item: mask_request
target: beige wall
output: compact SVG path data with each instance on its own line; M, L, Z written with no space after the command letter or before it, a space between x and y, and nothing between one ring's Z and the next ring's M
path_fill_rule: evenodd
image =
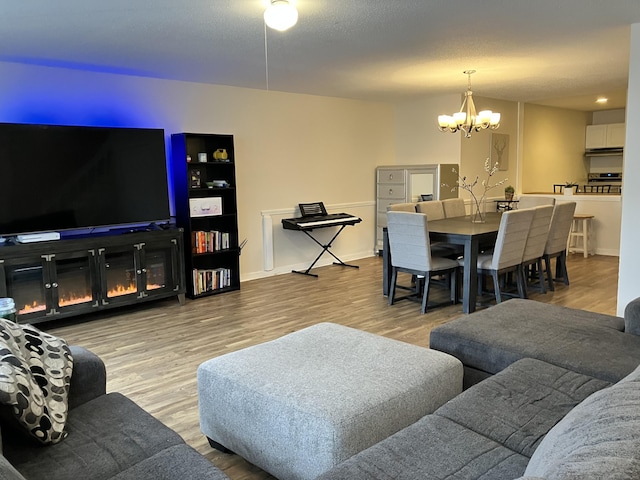
M474 97L475 104L478 111L488 109L501 113L501 123L498 130L485 130L471 134L471 138L464 138L460 133L461 141L461 174L472 180L478 175L479 183L473 190L477 197L482 194L482 187L480 183L484 180L489 180L489 185L493 185L507 178L504 184L488 191L486 199L504 198L504 186L510 185L517 187L516 183L518 167L518 103L480 97ZM486 159L491 156L493 133L509 136L508 166L507 170L499 170L490 179L484 168ZM470 200L470 195L464 191L459 195L466 200ZM491 166L494 162L494 155L490 161Z
M460 165L460 173L470 178L479 175L481 180L487 177L484 168L485 159L491 155L492 131L488 130L474 133L468 140L460 133L453 134L440 132L437 126L437 115L442 114L451 114L459 109L464 96L456 94L438 97L429 97L403 102L396 105L396 160L400 164L452 163ZM491 180L491 185L508 177L508 184L516 185L518 166L518 103L480 97L473 97L478 110L490 109L501 113L501 126L495 133L509 135L509 161L507 170L497 172ZM488 197L504 198L504 191L502 187L489 191ZM469 201L469 195L463 191L460 196ZM480 192L480 185L473 191Z
M586 183L587 175L587 168L584 156L585 134L586 125L591 123L591 113L529 104L524 105L524 114L522 154L522 182L521 187L523 193L553 192L553 184L563 184L568 181Z
M456 112L460 107L461 96L456 94L437 97L424 97L398 103L395 109L395 147L397 164L405 165L424 164L459 163L461 143L459 134L455 135L438 131L437 115Z
M328 207L344 209L363 218L363 223L346 229L335 244L335 252L347 259L373 254L375 226L374 166L395 162L394 141L394 111L391 105L333 98L262 91L220 86L0 62L0 89L3 93L3 105L0 109L0 121L164 128L167 135L177 132L208 133L229 133L235 136L238 187L239 237L249 239L241 257L241 273L244 280L309 264L317 254L318 247L300 232L282 232L280 217L294 216L297 203L323 200ZM263 212L279 211L274 217L273 260L274 271L265 271L263 252Z
M243 280L304 267L316 256L318 247L298 232L285 232L280 226L280 219L296 215L295 206L300 202L321 200L331 207L361 216L363 223L345 230L335 245L335 251L346 260L370 255L373 251L375 228L375 166L392 164L461 163L461 173L470 177L482 174L484 162L491 149L491 131L475 133L471 139L439 132L436 123L437 114L458 111L462 98L458 94L402 102L396 105L255 90L0 62L0 87L4 93L0 116L0 122L15 122L132 126L162 128L167 132L230 133L235 136L237 156L239 221L240 239L249 239L240 260ZM477 108L501 111L501 128L495 132L510 135L509 170L496 173L496 181L506 177L517 191L551 191L553 184L584 177L584 127L591 121L588 113L525 104L519 113L517 103L475 97ZM263 250L263 227L271 220L273 248L270 252ZM504 193L495 189L490 196L501 197ZM273 263L266 269L268 255Z

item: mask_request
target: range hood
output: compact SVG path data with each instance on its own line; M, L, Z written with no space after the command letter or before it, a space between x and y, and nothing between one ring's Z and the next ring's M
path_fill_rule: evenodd
M586 149L585 156L591 157L610 156L623 156L623 147L606 147L604 148L598 148Z

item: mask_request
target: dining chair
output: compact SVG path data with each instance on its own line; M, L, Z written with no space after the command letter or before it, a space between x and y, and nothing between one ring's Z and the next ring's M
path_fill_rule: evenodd
M545 247L543 258L545 265L545 273L549 290L554 291L554 280L551 273L551 259L556 257L556 281L561 277L565 285L569 285L568 271L566 265L566 252L567 242L573 219L577 202L559 202L555 204L549 231L549 235Z
M518 203L518 208L521 209L533 208L534 207L548 205L554 206L556 201L555 197L531 196L520 196Z
M427 219L430 221L444 219L445 215L443 204L443 202L439 200L435 200L431 201L418 202L416 205L416 212L421 213L427 215Z
M443 199L442 202L446 218L466 216L466 209L464 199L460 198Z
M444 211L443 202L438 200L417 203L416 208L417 213L422 213L427 215L427 221L431 221L440 220L446 218ZM450 244L445 242L431 242L431 253L435 256L440 256L456 258L463 253L463 246Z
M416 212L416 204L414 203L399 203L397 204L392 204L387 207L387 211L398 211L414 213Z
M554 206L550 205L543 205L541 206L533 207L534 215L526 242L525 248L522 261L521 274L525 276L524 289L525 299L527 296L527 288L529 279L534 275L537 280L537 284L541 293L546 293L544 275L544 271L542 267L542 259L548 237Z
M483 275L491 275L493 280L496 303L501 303L503 294L500 279L508 273L516 273L518 295L524 299L524 280L521 274L521 266L527 239L534 214L533 209L507 211L502 214L496 241L493 251L479 254L477 262L478 284L481 285L481 279ZM463 266L463 259L459 259L459 264Z
M426 313L428 304L429 290L432 275L448 275L450 279L450 298L452 303L458 303L458 292L456 279L458 268L458 261L447 258L432 256L428 231L427 216L419 213L399 212L392 211L387 213L387 224L392 271L389 292L389 306L397 300L395 294L398 272L405 272L417 276L424 276L424 286L422 290L422 298L421 313ZM407 295L401 299L415 297L415 295Z

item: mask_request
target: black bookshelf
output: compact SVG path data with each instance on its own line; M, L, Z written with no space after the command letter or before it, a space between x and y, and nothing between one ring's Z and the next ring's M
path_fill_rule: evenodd
M187 297L196 298L240 289L239 247L237 211L234 140L232 135L211 134L179 133L171 135L172 155L172 170L176 224L184 230L184 260Z

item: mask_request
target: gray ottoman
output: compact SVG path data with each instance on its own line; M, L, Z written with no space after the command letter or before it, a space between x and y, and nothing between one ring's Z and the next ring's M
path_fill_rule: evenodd
M280 479L313 479L344 460L378 442L430 413L462 391L462 362L447 354L331 323L321 323L278 339L215 358L200 365L197 372L201 431L217 446L225 447Z

